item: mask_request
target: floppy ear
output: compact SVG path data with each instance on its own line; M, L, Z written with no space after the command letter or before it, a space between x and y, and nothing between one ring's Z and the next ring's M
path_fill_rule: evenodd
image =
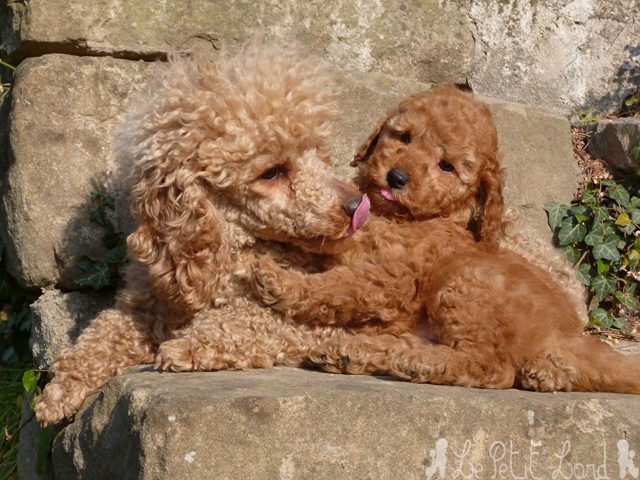
M165 300L174 311L191 314L209 305L218 288L221 273L229 270L231 262L228 251L228 244L221 230L221 220L211 200L211 196L202 178L194 171L183 166L163 175L158 169L148 169L134 188L133 210L139 222L139 228L128 237L128 247L133 258L148 266L149 277L158 298Z
M502 192L503 178L503 171L497 164L492 162L491 167L487 167L482 173L480 187L477 198L479 211L474 222L474 230L478 239L486 241L496 241L504 232L504 201Z
M385 125L389 117L384 117L383 119L379 120L374 131L370 135L363 145L359 148L350 164L350 165L354 167L359 165L363 162L367 161L375 149L381 132Z

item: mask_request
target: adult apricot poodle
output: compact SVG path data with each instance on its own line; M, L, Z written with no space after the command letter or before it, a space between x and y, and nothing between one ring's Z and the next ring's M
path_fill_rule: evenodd
M289 49L264 47L256 43L246 47L238 56L217 58L205 53L169 63L155 92L126 122L119 143L119 156L122 162L133 162L133 213L139 225L127 240L132 262L126 274L126 286L118 295L116 308L102 312L52 366L53 378L36 402L36 417L44 425L73 417L89 395L102 387L109 378L136 364L156 362L166 370L266 367L273 364L298 365L304 361L311 345L342 331L330 328L314 329L283 322L281 315L257 305L249 293L248 267L257 251L290 268L313 268L315 257L310 252L330 252L338 240L353 233L367 217L368 208L352 181L340 180L330 167L329 142L339 113L332 84L312 60L303 61ZM194 347L204 342L205 350Z

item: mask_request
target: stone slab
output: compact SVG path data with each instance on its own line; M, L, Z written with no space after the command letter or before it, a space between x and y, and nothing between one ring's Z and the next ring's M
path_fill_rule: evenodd
M589 108L613 113L625 98L636 90L640 77L640 20L637 0L585 0L536 2L520 0L433 0L410 2L401 0L371 1L318 0L303 2L220 0L203 1L177 0L168 3L163 0L9 0L0 5L0 55L18 62L27 57L58 53L140 59L164 57L169 51L184 50L198 43L228 44L241 42L258 31L269 37L298 42L325 56L335 67L362 72L376 71L422 82L469 83L476 92L508 100L557 110L565 115L576 115L576 109Z
M26 4L12 0L0 12L0 51L6 51L16 60L45 53L70 53L86 55L107 55L125 58L158 58L171 51L188 49L197 43L240 43L258 31L268 37L298 42L318 53L324 52L330 63L336 67L359 71L378 71L420 81L455 82L464 83L472 64L474 47L471 24L462 2L441 2L434 0L407 2L402 0L374 1L317 0L305 2L226 0L203 1L177 0L168 3L163 0L94 0L90 1L48 0L31 0Z
M380 377L355 377L284 368L241 372L175 374L135 371L112 380L59 436L54 443L53 460L56 479L120 479L287 479L462 478L475 472L475 478L594 478L596 473L619 479L618 459L629 460L628 452L640 450L640 418L637 396L608 394L572 393L545 394L512 390L500 391L409 384ZM442 459L443 473L434 470L434 456ZM441 453L446 442L446 461Z
M640 148L640 117L629 117L627 118L615 118L602 120L595 125L589 140L589 151L595 158L602 159L613 170L622 174L640 174L640 155L635 155L631 150L635 148Z
M100 240L103 231L88 221L91 209L90 192L98 186L106 186L117 198L115 222L122 231L128 231L132 223L127 214L126 193L118 190L118 167L112 148L117 128L136 95L150 88L154 74L163 65L109 58L82 57L54 54L23 61L18 70L10 101L8 152L2 163L2 203L0 211L0 233L6 242L10 272L27 288L57 285L67 289L76 287L74 280L80 273L75 266L78 257L86 254L100 258L103 251ZM486 99L494 112L508 176L506 195L507 201L522 208L542 235L550 235L541 207L548 200L570 201L577 183L578 171L571 153L568 122L562 118L532 107ZM429 87L425 84L381 74L337 71L336 78L343 91L340 98L344 113L333 147L335 163L344 175L352 173L347 165L355 151L373 127L400 98Z
M506 203L519 209L524 221L532 226L539 235L551 239L552 235L548 226L546 214L542 208L548 201L558 201L569 203L573 198L582 175L573 155L570 137L570 124L565 118L545 110L520 104L481 97L490 106L499 136L499 148L502 154L502 160L506 173L506 178L504 194Z
M75 57L63 55L54 55L30 59L19 66L10 96L11 109L9 114L8 153L2 164L2 201L0 216L1 233L6 245L9 272L24 286L31 288L57 284L67 288L77 287L73 280L81 273L75 266L76 259L83 255L100 258L104 253L101 240L105 230L90 222L90 214L96 205L92 203L90 193L98 187L114 192L113 180L118 169L112 145L117 127L128 107L133 94L139 90L150 69L150 64L105 58ZM115 208L120 215L112 217L118 229L125 230L127 223L127 202L120 196Z
M489 0L471 0L468 14L476 26L477 56L469 81L474 91L507 100L539 106L549 109L556 108L564 114L575 117L583 109L613 113L619 110L624 100L638 89L640 81L640 26L639 5L637 0L609 0L605 1L583 0L547 0L543 2L520 0L497 1Z
M86 326L99 312L114 305L113 292L90 293L74 292L63 292L49 287L31 306L31 311L33 315L33 322L30 342L35 368L45 369L49 368L64 349L72 344Z

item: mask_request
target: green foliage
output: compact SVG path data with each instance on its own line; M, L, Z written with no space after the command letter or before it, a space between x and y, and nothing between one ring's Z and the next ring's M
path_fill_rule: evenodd
M593 185L586 189L581 200L571 205L565 205L555 202L548 203L544 208L547 212L549 224L555 239L568 260L575 265L577 278L588 287L591 298L590 324L606 329L621 329L624 323L623 314L635 312L638 308L638 296L636 292L640 281L640 192L637 187L617 183L612 180L601 180L599 185Z
M2 430L0 438L0 479L17 479L16 466L16 459L22 404L24 400L24 388L21 381L23 370L22 366L30 361L29 338L32 320L29 306L35 299L35 295L20 289L7 272L3 245L0 244L0 360L0 426Z
M0 59L0 67L4 67L0 72L0 98L8 92L10 88L10 83L5 81L7 77L6 73L3 70L7 71L8 69L10 76L15 70L16 68Z
M81 257L75 265L84 273L74 280L80 285L90 287L97 290L116 286L120 280L122 268L127 262L127 251L125 235L121 232L117 231L114 224L109 218L108 211L115 211L115 200L103 191L97 190L91 193L92 200L96 206L90 216L90 221L102 227L105 233L102 238L102 243L107 249L103 259L97 259L86 255Z
M577 112L578 114L578 123L581 125L587 125L591 124L596 123L602 119L602 114L598 112L594 111L590 109L584 109Z
M28 344L32 321L31 312L29 306L36 298L35 294L22 290L11 277L7 271L4 255L4 246L0 240L0 364L8 366L27 361L31 358Z
M624 104L627 108L631 109L640 107L640 92L639 92L632 95L628 98L625 100Z
M16 463L17 459L18 435L20 427L21 409L23 398L23 391L20 379L22 371L18 369L12 369L0 367L0 423L2 427L2 432L0 435L0 478L5 479L17 479L17 468Z
M632 147L630 151L632 156L636 159L640 159L640 139L638 139Z

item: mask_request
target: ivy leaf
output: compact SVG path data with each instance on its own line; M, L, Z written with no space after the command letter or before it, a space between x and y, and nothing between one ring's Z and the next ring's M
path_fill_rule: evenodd
M590 212L588 207L582 204L571 206L568 212L577 219L576 220L580 223L584 222L590 218Z
M582 203L593 209L597 208L599 201L598 203L597 193L600 191L596 189L587 189L583 194Z
M596 275L591 281L591 286L598 300L601 302L609 295L615 291L616 287L616 283L614 279L606 277L602 275Z
M623 185L616 184L608 187L607 190L609 197L615 201L619 205L625 208L630 208L630 194Z
M640 225L640 208L634 208L629 211L629 212L631 219L632 222L637 225Z
M563 254L568 261L572 264L576 264L580 259L581 258L581 254L579 250L570 246L564 246L559 249Z
M560 229L558 233L558 240L560 246L564 246L579 242L583 240L587 232L587 229L585 225L578 223L574 225L572 219L566 217L561 223Z
M108 265L104 262L93 259L87 256L82 256L75 265L84 272L82 275L75 279L78 284L82 286L88 286L96 290L98 290L108 286L111 282L111 273Z
M632 156L636 158L636 159L640 159L640 139L638 139L630 151Z
M624 322L622 318L611 315L611 319L612 319L611 323L608 328L612 328L620 330L624 326Z
M633 233L634 232L636 228L633 224L630 224L624 227L618 227L618 230L624 234L628 235ZM618 247L621 249L626 245L626 241L625 243L623 239L622 241L621 240L622 244Z
M615 221L615 224L621 227L625 227L631 224L632 222L631 218L627 212L621 212L617 217Z
M584 240L585 244L593 247L594 246L602 244L607 233L606 232L605 225L602 223L594 224L594 225L589 233L585 236Z
M106 212L104 206L101 205L92 212L90 217L90 221L94 223L103 227L107 225L108 220L106 216Z
M548 215L548 222L550 227L552 231L555 231L561 223L564 218L566 218L569 212L569 206L556 202L550 202L544 205L544 209Z
M632 310L636 308L637 304L637 299L632 295L630 295L626 292L616 291L614 295L616 299L619 303Z
M22 377L22 383L25 393L30 396L35 392L36 385L40 375L40 373L33 370L26 370Z
M599 208L594 209L594 219L593 223L594 225L598 224L602 224L606 222L609 218L609 213L607 209L602 207L597 207Z
M609 236L604 239L603 243L597 245L592 248L592 253L595 259L604 259L616 262L620 260L620 254L617 247L618 242L618 238L614 236Z
M125 244L121 244L110 250L105 254L105 260L109 263L114 264L118 264L126 262L127 258L127 247Z
M610 179L601 179L600 182L601 185L609 187L616 185L615 181Z
M115 232L107 234L103 237L103 243L107 248L112 249L124 244L125 244L125 237L124 233L120 232Z
M604 309L600 308L596 308L589 312L589 325L594 326L605 328L609 328L605 325L610 325L612 321L612 315Z
M640 197L633 196L631 199L630 208L634 209L636 208L640 208Z
M590 286L591 282L591 278L590 267L587 263L583 263L579 265L579 266L576 272L576 277L580 282L586 286Z
M633 249L628 252L626 257L627 259L627 266L629 270L636 270L640 262L640 251L636 250L637 249Z
M101 202L103 206L109 208L110 210L115 211L115 198L109 195L104 194L102 198Z
M610 269L610 264L607 263L601 259L596 260L596 265L597 273L601 275L607 273Z

